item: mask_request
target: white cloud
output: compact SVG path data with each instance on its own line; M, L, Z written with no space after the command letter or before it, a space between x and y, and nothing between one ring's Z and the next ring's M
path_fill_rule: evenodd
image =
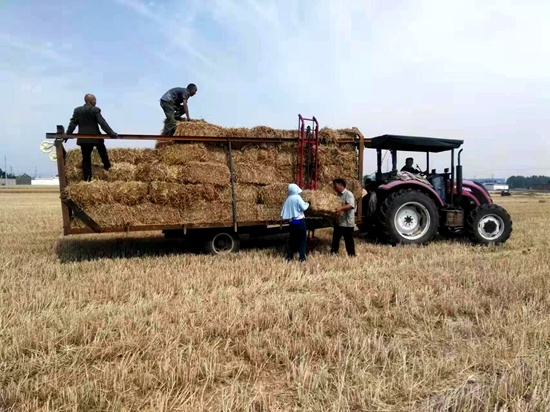
M8 49L25 52L56 63L69 64L72 62L61 54L55 51L54 45L52 42L37 40L30 41L8 33L0 33L0 45Z

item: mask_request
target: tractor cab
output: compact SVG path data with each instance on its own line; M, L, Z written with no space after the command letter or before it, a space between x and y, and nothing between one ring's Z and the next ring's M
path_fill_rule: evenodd
M438 233L448 236L468 234L473 242L485 244L495 244L504 243L511 234L511 219L503 208L494 204L487 190L479 183L463 179L461 157L463 140L393 135L384 135L365 140L365 148L377 150L377 169L374 176L365 180L364 185L367 195L363 199L363 212L361 230L375 234L377 238L384 238L392 243L425 243L430 240ZM411 164L398 170L397 159L397 152L418 152L425 156L426 163L425 170ZM430 154L450 152L449 166L440 171L430 168ZM392 166L390 172L382 173L383 151L391 154Z

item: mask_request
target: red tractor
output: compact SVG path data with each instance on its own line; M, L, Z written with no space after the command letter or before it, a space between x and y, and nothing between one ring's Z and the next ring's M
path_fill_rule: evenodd
M497 245L505 243L510 237L512 230L512 221L506 210L500 206L494 204L490 195L483 185L474 181L463 180L461 160L461 148L458 153L458 161L455 169L455 151L463 144L463 140L458 140L391 135L385 135L365 140L365 147L377 150L377 171L374 177L365 179L365 189L368 193L363 199L360 230L368 235L393 244L424 244L432 240L438 232L444 236L466 235L473 243L487 245ZM397 151L426 153L426 170L402 171L397 170ZM430 153L451 152L451 168L438 173L435 169L430 171ZM392 169L389 173L382 173L382 153L385 149L391 153Z

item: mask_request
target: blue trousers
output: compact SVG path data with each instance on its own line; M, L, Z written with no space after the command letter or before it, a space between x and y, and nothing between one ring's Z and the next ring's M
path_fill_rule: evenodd
M289 226L290 226L290 233L288 249L287 254L287 260L293 260L295 253L299 252L299 257L300 261L306 261L306 247L307 231L305 219L301 219L297 221L292 221Z

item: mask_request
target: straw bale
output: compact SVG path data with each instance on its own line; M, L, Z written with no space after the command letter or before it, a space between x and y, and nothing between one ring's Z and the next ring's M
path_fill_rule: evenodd
M224 128L222 136L226 137L242 137L246 138L250 137L248 128L240 127L233 127L229 128Z
M334 216L338 207L340 207L341 203L339 198L334 192L332 193L322 190L304 190L301 195L305 202L311 203L307 213L312 216Z
M293 170L295 166L296 161L295 156L295 152L294 148L283 147L279 150L276 157L275 161L278 168L289 168Z
M150 203L143 203L130 206L116 203L114 204L99 204L87 206L85 212L100 225L104 227L124 226L128 224L134 226L155 224L162 225L182 224L184 221L185 211L168 206L163 206ZM72 220L72 227L84 227L85 225L77 219Z
M353 193L357 201L363 197L362 191L363 191L362 187L357 178L350 178L342 177L346 182L346 188ZM327 182L319 182L319 190L329 193L335 193L333 187L332 180Z
M108 149L108 154L111 164L122 163L130 163L136 165L154 162L157 158L156 151L152 149L148 148L115 148L111 149ZM95 149L93 153L96 153Z
M92 180L117 181L133 181L137 180L136 175L137 166L130 163L121 163L112 164L111 168L107 171L99 164L92 164ZM83 181L83 174L81 164L77 166L70 166L65 168L66 175L68 183L73 183Z
M198 202L185 209L182 209L167 205L161 205L150 203L143 203L131 206L119 204L101 204L86 206L86 213L99 224L105 227L122 226L129 224L134 226L141 225L156 224L173 225L219 223L229 225L233 223L232 204L217 204L214 209L211 203L205 202ZM258 220L258 206L247 203L237 203L237 222L250 222ZM83 223L76 219L72 223L72 227L84 227Z
M208 136L213 137L224 136L224 128L214 124L209 123L203 120L197 120L193 121L178 121L176 127L175 131L174 136Z
M188 224L221 223L231 224L232 220L232 208L230 204L213 204L209 202L199 200L188 207L183 216L182 222Z
M247 137L270 138L275 137L292 138L297 137L299 131L295 130L275 129L265 126L257 126L250 128L227 128L207 122L203 120L190 121L178 121L174 136L201 136L224 137ZM339 140L344 139L354 138L356 134L352 129L332 129L324 127L319 132L319 136L322 141L326 143L333 143Z
M105 174L105 179L109 181L136 181L136 173L137 165L127 162L120 162L118 163L113 163L111 167ZM102 174L101 177L97 177L100 179L104 176Z
M182 210L189 205L188 188L182 184L167 182L155 181L150 183L148 198L153 204L165 206L170 206Z
M281 221L281 214L282 206L257 205L258 221L274 221L276 222Z
M154 163L150 164L145 164L137 166L135 174L137 181L148 182L160 181L177 183L181 181L181 176L183 172L183 167L175 165L175 166L163 164L164 163Z
M207 184L226 186L230 184L230 172L228 166L224 164L204 162L190 162L185 165L167 165L160 163L139 166L136 171L136 178L141 181L148 182L159 181L176 183Z
M231 203L214 203L199 201L186 209L183 219L184 223L192 224L211 223L220 223L229 225L233 223L233 209ZM252 222L258 220L258 216L256 204L252 204L247 202L236 202L237 222Z
M354 147L349 145L319 145L319 158L326 163L331 163L336 164L344 162L355 161L356 156L356 152Z
M108 154L110 162L113 165L119 163L129 163L133 165L138 165L140 164L154 162L157 158L156 153L153 149L145 148L135 149L137 148L114 148L112 149L108 149ZM66 167L76 167L81 168L82 160L81 149L73 149L68 151L67 150ZM96 149L92 153L92 164L102 165L102 161Z
M259 197L260 203L270 206L276 206L281 207L285 201L288 195L288 187L289 183L275 183L262 187L259 192Z
M211 184L223 186L229 185L231 180L229 167L225 164L206 162L190 162L182 167L182 173L180 176L181 181L185 183L196 183Z
M80 165L67 167L65 169L67 181L69 184L78 182L83 181L83 174L81 164ZM92 164L92 180L107 180L107 172L102 166L97 164Z
M160 140L156 140L155 143L155 149L162 149L162 148L170 146L176 143L176 141Z
M319 130L319 138L322 143L335 143L340 140L343 139L355 138L356 132L351 129L333 129L325 127Z
M256 145L248 145L241 150L232 152L233 156L233 160L236 176L236 180L244 183L261 184L268 184L277 181L284 181L293 180L294 176L294 167L292 154L286 151L280 151L272 145L266 145L262 146Z
M73 149L67 151L65 162L66 167L81 167L82 159L81 149ZM99 164L101 161L97 151L92 152L92 164Z
M333 179L338 178L348 178L345 180L350 180L350 176L351 178L356 179L355 175L357 174L355 163L352 164L348 163L344 163L340 164L319 164L319 181L326 182L332 182Z
M261 186L248 184L235 183L235 202L247 202L253 204L258 203L259 199L259 193L261 189ZM232 203L232 194L231 185L226 186L220 189L221 198L220 201L227 203Z
M237 218L237 222L254 222L259 220L258 205L254 203L244 202L237 202L236 204Z
M161 147L158 151L158 155L162 164L173 165L183 165L193 161L198 162L210 162L227 164L227 160L226 149L219 146L209 145L207 146L202 143L179 143Z
M90 182L81 182L68 185L64 193L64 197L72 200L79 206L84 208L90 205L117 203L127 205L133 205L141 203L146 200L148 192L148 184L143 182L109 182L97 180Z
M265 165L251 164L243 164L235 164L235 181L239 183L244 183L262 185L266 185L279 182L282 180L282 174L275 166L266 164Z
M168 205L183 209L191 207L195 203L202 203L207 202L210 208L217 207L218 204L224 204L231 203L231 192L230 188L224 188L212 185L198 184L184 184L164 182L152 182L149 191L149 200L153 203L161 205ZM236 190L236 201L240 201L238 194L239 190ZM255 196L253 201L248 203L255 203Z
M278 152L277 148L273 145L264 144L262 145L245 145L242 149L238 150L232 150L233 162L236 163L269 163L273 164L276 160L278 156Z
M270 127L264 126L257 126L250 129L249 133L251 137L272 138L279 137L277 130Z

